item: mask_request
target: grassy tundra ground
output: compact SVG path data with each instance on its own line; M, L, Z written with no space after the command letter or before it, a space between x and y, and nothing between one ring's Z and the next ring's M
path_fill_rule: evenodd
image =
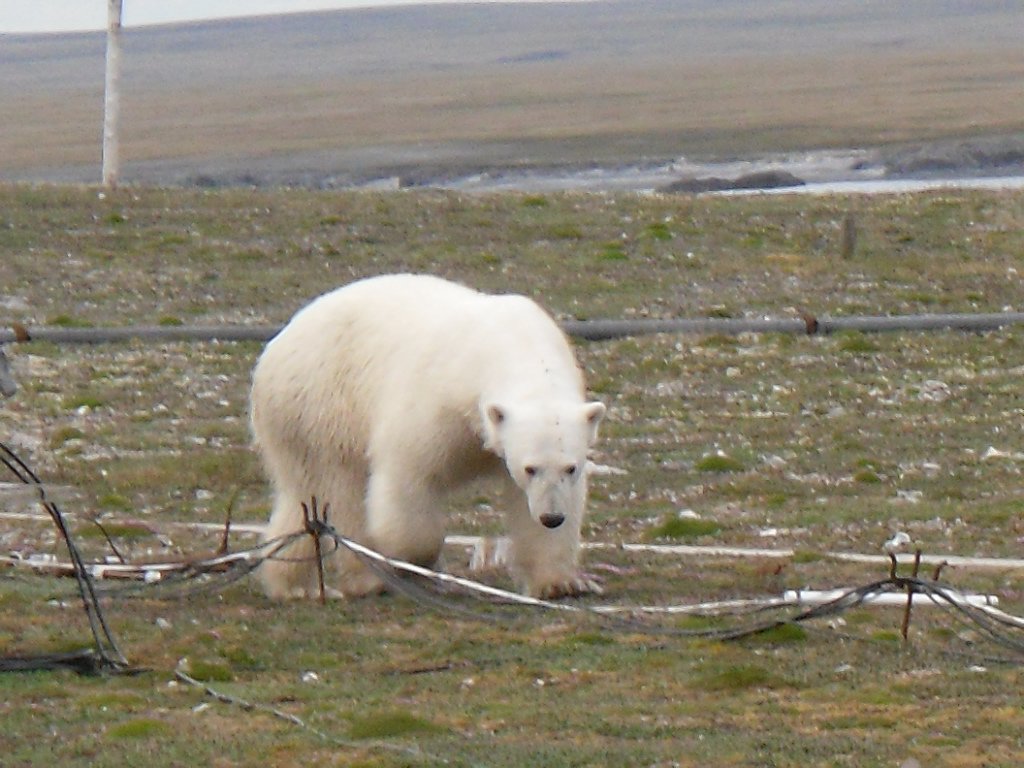
M912 757L928 767L1011 766L1023 761L1020 662L940 611L916 610L906 645L900 639L898 609L858 609L836 622L729 644L608 630L600 624L543 613L490 624L393 597L344 604L270 604L249 581L183 598L146 592L108 602L108 618L128 658L148 670L134 677L84 678L54 671L0 678L3 765L311 765L470 765L895 766ZM127 189L102 195L92 188L0 187L0 282L6 323L76 325L284 321L311 296L357 277L400 269L434 272L487 290L527 292L562 317L791 316L801 309L833 315L1020 310L1024 195L964 193L845 199L385 194ZM616 550L590 551L586 562L616 604L683 603L867 582L885 576L885 567L842 564L826 555L833 549L874 553L895 530L907 531L930 554L1021 556L1021 373L1024 367L1024 328L988 333L713 337L655 336L579 345L592 391L611 407L596 460L626 473L595 478L586 539L607 542L654 541L790 548L794 556L778 560L632 555ZM220 521L230 505L237 520L261 522L268 510L265 485L247 442L246 394L256 343L124 344L80 348L33 343L9 349L22 390L0 410L0 433L55 487L87 555L107 554L89 517L104 519L124 552L171 559L212 549L217 537L179 524ZM71 585L11 568L0 570L0 649L24 653L83 647L89 634ZM1020 570L961 568L945 573L960 588L997 594L1005 610L1024 612ZM218 703L172 677L184 657L194 674L226 693L300 716L343 746L266 714ZM47 523L3 521L0 550L63 553ZM484 487L455 501L453 532L501 531ZM839 258L841 222L852 211L861 233L854 256ZM447 564L463 571L465 553L452 548ZM684 508L700 515L699 525L678 520ZM6 502L10 511L34 511L30 502Z

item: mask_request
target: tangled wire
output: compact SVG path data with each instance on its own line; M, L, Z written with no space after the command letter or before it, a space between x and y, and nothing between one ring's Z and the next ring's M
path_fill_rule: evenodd
M132 669L118 646L104 617L93 581L70 533L64 517L57 505L48 499L40 479L17 454L4 443L0 443L0 459L10 472L23 483L34 487L37 491L40 504L47 513L59 531L68 551L77 583L80 597L87 616L93 639L93 647L79 651L56 654L46 654L31 656L11 656L0 658L0 671L18 671L64 667L87 673L108 672L127 672Z
M0 657L0 671L70 668L83 673L121 674L139 671L122 654L103 615L99 596L126 597L159 589L163 595L221 588L250 574L265 560L286 557L285 549L301 536L313 537L321 601L327 598L323 562L335 549L344 548L359 556L392 590L430 608L483 621L515 621L524 619L524 608L583 616L608 630L681 637L732 640L750 637L787 625L834 617L889 593L906 597L902 630L905 640L914 600L929 600L956 619L1013 656L991 660L1013 663L1024 661L1024 620L972 600L951 585L938 581L939 570L929 579L918 576L919 552L911 576L898 575L896 556L890 555L892 566L887 578L838 592L836 596L810 608L788 598L746 600L667 607L593 606L570 602L554 602L528 597L457 575L435 571L383 555L339 533L329 522L329 507L319 505L315 498L303 506L305 525L301 531L242 550L227 552L227 526L220 549L210 557L141 565L84 562L59 507L47 498L41 479L7 446L0 442L0 460L19 481L35 488L39 501L59 531L72 561L64 570L74 576L93 638L93 647L69 653ZM658 623L652 616L678 614L733 617L732 624L699 629L685 629ZM100 577L130 579L132 583L99 589L93 580ZM478 598L473 603L459 598L468 595Z

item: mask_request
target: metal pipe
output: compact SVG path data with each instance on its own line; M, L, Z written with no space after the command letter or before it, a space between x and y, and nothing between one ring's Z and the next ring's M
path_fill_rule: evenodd
M808 315L795 319L739 318L656 319L566 321L561 325L569 335L586 340L603 340L661 333L696 334L789 333L816 335L845 331L876 332L954 330L981 332L1024 323L1024 311L969 314L929 314L884 316L816 317ZM281 326L255 325L219 325L144 326L74 328L46 326L0 330L0 343L34 340L69 344L119 342L135 339L158 341L268 341L281 330Z
M898 315L894 316L856 316L831 318L806 315L797 319L744 318L664 319L568 321L563 326L570 335L589 340L601 340L656 333L736 334L748 332L771 332L809 334L827 334L845 330L868 332L897 331L948 330L984 331L997 329L1011 324L1024 324L1024 312L1001 312L999 313Z

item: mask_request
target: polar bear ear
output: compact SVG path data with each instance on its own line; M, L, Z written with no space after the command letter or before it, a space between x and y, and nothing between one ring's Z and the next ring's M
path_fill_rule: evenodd
M583 410L585 420L589 429L588 444L592 445L597 440L598 428L606 413L606 407L602 402L594 401L584 405Z
M508 417L507 410L504 406L494 403L489 403L482 406L482 415L484 443L484 448L493 451L499 455L503 455L501 435L502 428Z

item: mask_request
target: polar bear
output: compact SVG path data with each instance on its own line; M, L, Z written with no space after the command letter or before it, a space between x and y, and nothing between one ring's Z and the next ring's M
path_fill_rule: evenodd
M439 559L445 533L444 499L449 492L483 476L502 482L509 546L509 567L519 590L539 597L579 595L595 588L579 571L580 534L587 497L586 459L606 410L601 402L586 402L583 378L566 337L548 314L529 298L513 295L488 295L436 277L405 274L363 279L321 296L301 310L267 346L254 369L251 397L251 422L254 438L274 488L274 507L263 538L268 542L304 529L302 505L314 497L330 506L329 522L341 533L388 556L430 567ZM272 599L318 595L312 538L304 535L260 567L264 589ZM336 595L352 597L382 591L383 581L351 553L339 550L332 558L338 572Z

